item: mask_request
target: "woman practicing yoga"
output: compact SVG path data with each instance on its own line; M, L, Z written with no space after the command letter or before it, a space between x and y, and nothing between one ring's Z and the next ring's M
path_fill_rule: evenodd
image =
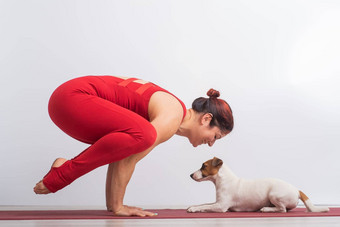
M100 166L108 164L106 183L106 205L108 210L119 216L153 216L154 214L140 208L123 205L125 190L135 168L136 163L148 154L154 147L170 138L175 134L187 137L194 147L203 144L213 145L215 141L227 135L233 128L233 121L232 110L224 100L218 98L220 94L217 90L210 89L207 94L209 98L198 97L192 104L192 108L187 110L183 102L172 94L156 85L139 79L108 76L85 76L68 81L57 88L51 96L48 108L51 119L60 129L70 136L85 143L92 144L88 148L72 159L68 160L61 158L55 160L50 171L45 176L34 188L35 194L46 194L60 190L81 176Z

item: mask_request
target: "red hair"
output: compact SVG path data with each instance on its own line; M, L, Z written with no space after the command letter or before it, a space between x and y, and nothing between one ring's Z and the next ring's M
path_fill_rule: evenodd
M221 131L226 132L231 132L234 126L234 121L232 111L228 103L222 99L219 99L220 93L219 91L212 89L210 89L206 94L210 97L208 98L200 97L194 100L192 104L192 109L197 112L200 113L211 113L212 115L212 119L210 123L211 127L215 126L219 127Z

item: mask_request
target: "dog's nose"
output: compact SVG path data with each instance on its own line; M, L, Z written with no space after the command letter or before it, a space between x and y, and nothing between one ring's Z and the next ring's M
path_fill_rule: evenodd
M193 180L193 175L195 174L191 174L190 176Z

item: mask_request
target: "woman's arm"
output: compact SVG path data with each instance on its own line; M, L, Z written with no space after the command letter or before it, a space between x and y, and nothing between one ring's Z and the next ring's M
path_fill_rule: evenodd
M112 166L111 183L110 188L111 202L108 203L112 205L112 211L115 215L124 216L152 216L155 214L138 208L125 206L123 205L123 201L126 189L129 182L133 173L138 159L140 159L133 155L129 157L117 162L110 164ZM145 154L144 156L154 148L152 147L138 155Z
M145 151L137 154L132 155L120 161L110 164L108 172L111 171L110 185L106 185L109 189L107 187L107 199L110 201L107 201L107 206L111 204L111 209L108 207L115 215L124 216L130 216L134 215L141 216L153 216L154 214L150 212L142 210L138 208L125 206L123 205L123 201L126 189L127 186L131 178L138 160L139 161L143 158L156 146L160 143L169 138L173 135L175 130L170 127L169 131L169 125L164 124L161 127L161 124L157 124L157 120L154 125L158 134L157 139L154 145Z
M177 131L182 120L183 112L181 105L177 101L172 103L172 109L167 105L163 98L162 104L157 105L155 110L153 111L159 113L152 118L151 124L156 128L157 136L155 143L145 151L137 154L132 155L120 161L110 164L108 171L106 190L108 210L112 210L116 215L129 216L133 215L142 216L151 216L155 214L139 209L139 208L124 206L123 201L127 185L130 180L136 165L138 161L145 157L154 147L172 137Z

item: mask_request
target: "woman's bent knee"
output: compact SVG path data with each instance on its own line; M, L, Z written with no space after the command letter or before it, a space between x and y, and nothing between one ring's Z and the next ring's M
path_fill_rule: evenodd
M149 126L144 128L143 131L142 144L143 142L143 148L141 152L151 147L155 142L157 138L157 134L156 130L151 123Z

